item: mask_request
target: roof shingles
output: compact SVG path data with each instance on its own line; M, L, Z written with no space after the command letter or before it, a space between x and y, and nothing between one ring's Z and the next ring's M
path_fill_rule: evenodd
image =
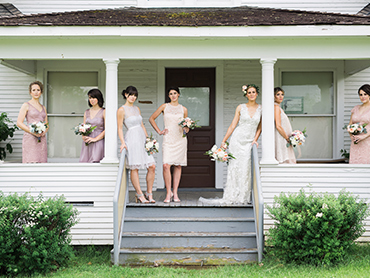
M354 15L300 11L273 9L242 7L235 8L142 8L132 8L82 11L73 12L27 15L14 17L0 18L0 26L18 26L27 25L44 26L42 25L53 26L260 26L283 25L357 25L370 25L370 17Z

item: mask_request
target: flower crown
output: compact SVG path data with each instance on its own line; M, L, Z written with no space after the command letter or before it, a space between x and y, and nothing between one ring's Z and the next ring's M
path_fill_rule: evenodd
M259 87L257 85L253 84L246 84L248 85L243 85L242 88L243 94L244 92L244 97L247 93L247 90L252 87L256 89L256 90L259 95Z

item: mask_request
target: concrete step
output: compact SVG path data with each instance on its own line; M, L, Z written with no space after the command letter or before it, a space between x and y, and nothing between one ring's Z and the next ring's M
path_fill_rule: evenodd
M242 218L224 217L226 218L218 217L174 217L160 218L156 217L150 218L146 217L140 218L125 217L125 221L123 231L126 232L215 232L213 231L221 232L255 232L254 218L248 218L246 217Z
M120 251L119 264L128 265L151 265L155 264L164 265L214 265L239 264L257 261L257 249L251 248L252 249L242 248L122 248Z
M127 232L122 234L121 248L158 248L197 247L220 248L257 248L256 237L256 233L249 233L245 232L235 233L207 232L209 233L183 232L144 232L140 233L132 232Z

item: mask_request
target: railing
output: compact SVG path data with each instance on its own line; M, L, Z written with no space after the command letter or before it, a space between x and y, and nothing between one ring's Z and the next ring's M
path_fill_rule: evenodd
M255 219L257 244L258 256L258 262L261 262L263 257L264 243L263 225L264 215L264 202L263 198L261 182L260 177L260 172L258 160L258 155L257 148L255 144L253 144L252 149L251 169L252 177L252 193L253 207Z
M124 222L125 213L126 209L126 205L128 198L128 172L125 168L125 162L126 150L123 150L121 154L118 173L116 183L113 201L113 207L114 241L114 264L117 265L119 264L119 258L121 241Z

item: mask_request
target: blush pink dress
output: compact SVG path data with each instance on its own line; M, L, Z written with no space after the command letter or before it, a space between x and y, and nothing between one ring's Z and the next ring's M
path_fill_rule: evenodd
M291 164L295 164L296 160L293 148L292 146L286 147L287 142L283 136L281 136L281 135L275 127L275 157L279 164L286 163ZM281 125L288 136L292 134L292 128L289 119L285 113L280 107L278 104L274 104L279 106L280 112Z
M184 117L184 110L182 105L173 106L167 102L164 112L164 122L165 128L169 132L163 136L163 164L166 164L180 166L187 166L187 137L183 137L183 130L178 124Z
M358 144L354 144L353 141L351 142L349 163L352 164L370 164L370 137L360 141ZM362 124L366 123L369 125L365 127L367 130L367 132L370 132L370 118L370 109L369 109L362 114L361 115L359 111L360 105L356 105L351 111L352 115L352 123L358 123ZM363 134L358 135L360 138L369 134L367 134L361 133Z
M22 145L22 163L47 163L47 143L46 136L40 137L40 142L38 142L38 137L35 136L26 132L25 132L23 136ZM46 110L44 106L41 111L37 110L30 102L26 102L28 103L28 110L26 116L27 125L41 121L45 121L46 117Z
M86 146L85 142L82 140L82 147L80 155L80 159L79 162L94 163L99 163L104 157L104 144L105 140L103 139L96 142L91 143ZM104 131L105 127L104 119L103 114L104 116L104 108L101 108L93 119L90 116L90 109L86 109L86 122L93 126L97 126L89 136L94 138Z

